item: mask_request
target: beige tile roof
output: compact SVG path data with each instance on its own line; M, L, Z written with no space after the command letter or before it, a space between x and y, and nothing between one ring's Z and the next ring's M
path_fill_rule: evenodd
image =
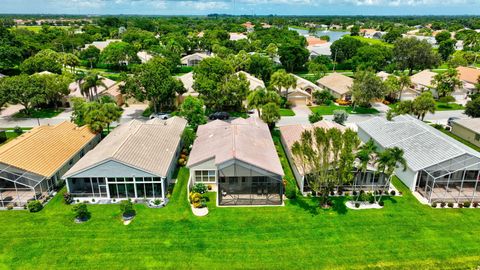
M117 127L103 140L98 144L96 148L89 152L64 175L64 178L70 177L85 170L93 167L105 161L112 160L119 162L162 177L167 177L168 170L180 142L181 135L187 123L185 119L177 117L173 117L167 120L154 119L144 122L133 120Z
M253 91L253 90L257 90L259 88L265 88L265 84L264 84L263 80L259 79L256 77L244 71L240 71L235 74L239 75L237 74L243 74L246 76L247 80L249 83L249 89Z
M433 72L429 70L424 70L420 72L411 76L411 82L418 85L430 87L433 84L431 83L437 73Z
M187 55L181 58L181 63L186 65L189 60L193 60L197 59L198 60L202 60L206 58L210 57L213 55L209 55L205 53L196 52L198 53L192 53L194 54Z
M236 41L244 39L247 39L248 38L247 35L246 35L242 33L235 33L231 32L233 33L229 33L230 38L228 38L232 41Z
M105 85L108 88L106 88L102 86L97 87L97 91L98 95L102 94L104 92L117 84L117 82L113 80L103 77L102 76L102 81ZM79 82L72 82L69 86L70 93L69 96L72 97L83 97L82 93L81 95L80 85L77 83Z
M321 86L323 86L331 90L340 95L344 95L350 91L350 88L353 84L353 79L349 77L339 73L331 73L317 80L317 84Z
M328 43L328 41L324 40L321 39L313 36L306 36L307 44L308 46L312 46L324 44Z
M480 134L480 118L469 118L465 119L462 119L454 120L454 123L459 125L478 134Z
M466 82L473 84L475 84L477 83L480 76L480 69L468 67L457 67L457 70L459 74L459 79Z
M89 130L86 126L80 128L70 122L66 121L54 126L41 126L33 129L10 142L0 147L0 162L12 166L47 177L50 177L91 141L97 136Z
M283 170L267 125L255 116L247 119L238 118L229 123L218 120L213 121L198 128L197 137L194 143L188 162L187 166L190 167L214 158L215 165L219 165L230 160L239 160L272 173L283 176L284 174Z
M302 132L306 130L311 130L317 127L320 128L330 129L331 128L337 128L342 131L343 131L347 128L334 122L323 120L312 124L304 124L281 126L280 128L281 136L285 144L285 151L287 151L294 160L295 166L300 174L304 175L303 169L299 162L298 162L296 157L291 154L291 149L293 145L296 141L300 141Z

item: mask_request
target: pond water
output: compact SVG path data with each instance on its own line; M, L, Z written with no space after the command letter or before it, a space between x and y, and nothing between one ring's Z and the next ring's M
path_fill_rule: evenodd
M333 42L339 39L345 35L350 34L350 32L340 31L332 31L324 30L320 30L316 32L316 36L320 37L321 36L329 36L330 38L330 42ZM308 34L308 30L306 30L290 27L289 30L293 30L298 32L298 33L302 35L306 35Z

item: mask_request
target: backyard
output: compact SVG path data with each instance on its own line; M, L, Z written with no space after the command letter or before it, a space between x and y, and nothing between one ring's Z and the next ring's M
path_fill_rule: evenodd
M343 198L336 199L334 208L329 210L319 209L316 200L309 197L286 201L285 207L259 207L219 208L215 206L215 193L210 194L211 201L207 203L210 212L208 216L201 218L193 216L186 199L187 169L182 168L169 205L162 209L150 209L143 205L136 205L137 216L129 226L122 225L119 205L88 205L92 216L91 220L83 224L74 224L71 206L63 205L61 196L57 196L40 212L35 214L24 211L0 211L1 241L0 268L73 268L77 269L156 268L186 268L209 269L223 268L238 269L266 268L273 269L299 268L308 269L330 268L345 269L387 268L394 269L407 269L476 268L480 262L480 244L474 230L480 225L480 212L476 209L434 209L420 204L397 179L394 183L404 193L403 197L386 198L384 210L350 210L345 207ZM284 166L288 166L281 146L279 150ZM291 176L290 168L286 167L287 175ZM278 136L274 136L278 147Z
M345 110L347 113L352 114L374 114L378 113L378 110L371 108L355 107L355 111L352 106L341 106L333 104L331 105L324 105L314 106L310 107L310 109L313 113L318 112L322 115L333 115L334 110Z

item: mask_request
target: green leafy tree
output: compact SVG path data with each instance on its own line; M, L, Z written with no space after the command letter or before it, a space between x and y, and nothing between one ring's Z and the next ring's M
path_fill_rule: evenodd
M353 36L359 36L360 34L360 27L359 25L354 25L351 29L350 31L350 35Z
M417 117L423 121L425 116L428 112L433 113L435 113L435 101L433 97L432 93L427 91L428 92L424 92L414 100L413 105L413 110Z
M246 100L249 90L250 84L246 77L247 76L243 73L229 75L224 83L220 84L218 90L218 103L215 109L219 110L236 111L243 110L243 101Z
M465 110L465 114L473 118L479 118L480 116L480 96L478 96L478 97L472 100L467 102Z
M281 118L280 113L280 109L278 105L275 103L271 102L262 106L262 112L261 119L268 125L271 130L275 127L275 125L280 119Z
M184 148L188 150L186 151L190 151L195 139L196 139L196 135L194 130L189 128L186 128L182 133L181 138Z
M435 37L436 42L439 44L443 42L451 39L451 33L448 31L441 31L443 32L438 33Z
M197 130L198 126L206 123L206 119L205 115L204 106L203 100L190 96L188 96L184 101L181 106L180 109L180 113L188 122L190 126L193 130Z
M277 56L278 52L278 48L276 44L272 43L271 43L266 47L265 51L270 58L272 59Z
M335 97L327 90L323 90L321 91L317 91L313 92L313 97L315 101L315 103L319 105L322 104L328 105L335 100Z
M396 146L392 148L386 148L383 152L379 153L377 164L380 171L384 176L386 180L381 190L384 192L381 192L378 201L380 201L384 193L388 192L388 191L392 177L395 175L395 170L401 166L404 172L407 168L407 162L404 156L404 151Z
M280 47L279 50L280 61L287 71L291 72L301 70L305 65L309 57L309 53L307 49L301 45L293 44L285 44Z
M389 43L393 43L398 39L402 37L402 33L399 29L393 28L395 29L392 29L388 32L382 37L385 42Z
M153 58L153 59L144 64L140 65L134 72L133 76L129 76L126 80L125 86L121 88L122 93L135 98L140 101L149 100L153 109L156 113L159 111L165 111L171 109L174 105L176 95L181 95L186 91L181 82L175 78L171 76L170 72L167 67L164 66L161 58Z
M396 63L398 68L402 70L409 69L409 75L413 75L413 70L421 70L431 68L437 66L439 63L440 59L437 53L432 50L432 46L425 40L418 40L412 37L413 38L402 38L395 41L394 45L393 54L393 58Z
M70 71L73 73L75 72L75 68L80 64L80 59L75 55L71 53L60 53L59 56L60 56L60 60L65 68L70 67Z
M440 55L444 61L447 61L451 55L455 52L455 46L456 42L454 40L450 39L449 39L439 43L438 51Z
M446 71L435 75L434 78L431 83L435 86L437 92L440 97L444 97L449 95L454 92L456 88L463 86L462 82L458 79L458 72L456 69L450 68Z
M309 61L311 62L308 62L308 69L309 73L314 74L315 78L317 80L322 77L328 72L328 68L323 64L320 64L313 61Z
M336 62L341 63L352 58L352 57L356 55L358 49L363 46L362 42L354 38L350 37L345 37L333 42L331 46L332 57Z
M4 70L11 69L20 64L23 58L21 49L17 47L8 45L9 44L4 44L0 43L0 70Z
M360 47L354 57L352 58L352 62L354 69L372 69L376 71L384 70L385 67L391 62L392 58L392 50L388 47L381 45L373 45L367 46Z
M82 94L90 100L98 99L98 88L103 86L106 90L107 87L103 81L103 77L102 79L97 72L91 72L86 75L83 79L83 81L80 86L80 91L81 89Z
M31 112L31 109L37 105L42 104L46 102L44 91L44 86L41 80L36 76L29 76L24 74L21 75L4 78L1 80L0 85L1 89L0 92L7 93L9 98L9 103L22 105L24 107L24 111L28 116Z
M93 68L98 62L100 58L100 53L101 53L99 49L92 45L90 45L85 49L80 51L79 55L80 59L84 60L89 62L90 66L90 68Z
M140 61L136 55L137 51L135 49L131 44L124 42L111 42L101 53L101 61L104 63L116 66L116 67L120 67L123 65L127 65L133 63L139 63Z
M270 82L270 85L276 89L277 93L282 94L283 91L286 98L288 95L288 89L296 87L297 81L295 77L291 74L287 73L285 70L281 69L272 74Z
M385 80L384 83L386 87L386 91L385 94L391 98L394 99L396 99L400 93L401 96L402 87L400 83L400 81L397 77L393 75L389 75Z
M274 103L278 105L280 104L280 100L281 100L280 96L274 91L270 91L266 89L259 89L255 91L251 91L247 97L247 102L249 110L250 109L256 109L259 117L261 117L261 108L265 105L269 103Z
M354 100L355 104L364 107L370 107L370 102L374 99L378 99L383 98L386 92L386 87L382 80L374 73L370 71L357 71L351 88L352 96Z
M118 122L120 119L123 113L123 109L116 104L112 99L104 95L101 100L101 111L105 120L106 127L107 129L107 133L110 133L110 126L112 122Z
M412 85L411 79L408 75L404 74L401 74L398 80L400 85L401 91L400 90L399 100L401 100L401 98L403 91L404 91Z
M85 220L89 218L90 214L88 210L87 205L84 203L78 203L80 204L75 204L72 209L75 215L75 218L79 220Z
M39 81L40 80L43 85L43 90L45 97L46 101L49 105L53 105L56 109L58 107L58 103L61 102L61 99L66 96L70 93L69 85L73 80L73 76L70 74L66 74L60 75L52 74L50 75L35 75Z
M256 77L261 79L262 80L266 83L268 83L273 72L273 68L274 64L272 60L270 58L263 56L259 54L253 54L250 58L250 63L247 69L248 72Z
M49 49L46 49L39 52L33 56L25 60L20 66L21 71L28 74L33 74L38 72L47 71L54 73L61 74L62 72L62 61L59 53Z

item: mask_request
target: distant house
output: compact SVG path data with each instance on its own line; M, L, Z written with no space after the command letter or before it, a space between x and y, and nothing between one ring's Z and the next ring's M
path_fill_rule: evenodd
M181 58L181 64L185 66L190 66L190 67L198 65L202 60L212 56L210 54L197 52L193 54L185 56Z
M305 79L294 74L290 74L296 78L297 82L296 87L288 89L287 100L294 106L298 106L311 105L313 102L312 93L321 89L318 86L308 80ZM285 94L285 92L281 94Z
M358 135L363 142L372 139L381 151L387 148L398 147L404 151L404 157L408 163L405 172L400 165L396 170L396 175L410 190L419 194L418 198L425 203L440 202L454 202L458 203L478 201L480 194L477 187L480 177L480 153L429 125L409 115L395 116L391 122L382 117L375 117L357 124L358 128Z
M314 58L322 55L331 57L330 56L332 55L331 50L330 48L332 43L328 42L326 43L310 46L307 47L307 48L310 53L310 59L314 59Z
M0 147L0 207L6 207L10 204L13 206L23 207L29 200L44 200L46 196L52 195L55 190L61 183L61 176L100 141L100 136L91 132L87 126L79 127L72 123L66 121L54 126L40 126L33 129L15 139Z
M335 24L331 24L329 27L329 29L334 30L341 30L342 28L342 26L340 25Z
M459 77L463 84L463 88L466 93L467 94L471 94L475 92L476 90L475 85L479 83L480 77L480 69L475 68L471 67L457 67L457 69Z
M236 41L244 39L247 39L248 38L247 35L246 35L242 33L229 33L230 38L228 38L232 41Z
M312 36L307 36L305 37L307 41L307 46L315 46L324 44L329 43L325 40L323 40L319 38Z
M353 79L349 77L339 73L331 73L317 80L317 85L321 88L330 92L335 98L345 100L350 100L351 98L350 89L353 85Z
M410 34L406 35L404 33L403 37L408 38L414 38L421 41L424 40L428 42L431 45L435 47L437 45L435 37L431 36L427 36L411 35Z
M79 199L125 199L129 198L142 199L154 199L158 198L165 199L167 194L168 188L181 151L181 135L187 123L185 119L177 117L173 117L167 120L154 119L144 122L133 120L117 127L93 150L88 153L63 176L67 185L68 192Z
M376 39L381 39L386 32L379 31L375 29L361 29L360 32L361 35L367 38Z
M273 27L269 24L267 23L261 23L261 27L265 29L267 29Z
M255 25L253 24L249 21L246 21L248 22L242 24L242 26L244 26L246 28L247 32L253 32L254 30Z
M274 143L267 125L255 116L247 119L238 118L229 123L218 120L199 126L194 144L187 165L190 171L189 187L191 187L196 183L203 183L212 187L212 189L218 192L217 205L282 205L283 183L282 181L284 174Z
M429 70L424 70L422 71L417 73L411 76L410 78L415 90L421 92L434 89L432 82L434 80L434 76L438 74Z
M124 99L122 94L120 90L120 86L124 84L124 82L117 82L107 78L102 77L102 81L106 87L102 86L97 87L97 94L93 98L104 96L110 96L116 102L118 106L124 105ZM86 97L82 93L79 82L74 82L69 85L70 92L69 97Z
M145 63L152 59L154 57L151 54L146 51L139 51L137 54L138 57L141 61L141 63Z
M452 127L451 132L456 135L469 142L479 147L480 147L480 118L471 118L467 119L460 119L452 121Z
M395 98L399 98L400 97L402 101L408 100L412 100L416 98L421 92L410 87L408 87L402 91L401 96L399 95ZM377 76L381 78L383 82L384 81L392 74L390 74L388 73L383 71L381 71L377 73Z
M100 50L101 51L103 51L110 43L115 42L120 42L123 40L117 39L108 39L105 41L95 41L90 44L86 44L83 49L85 49L89 47L89 46L93 46Z

